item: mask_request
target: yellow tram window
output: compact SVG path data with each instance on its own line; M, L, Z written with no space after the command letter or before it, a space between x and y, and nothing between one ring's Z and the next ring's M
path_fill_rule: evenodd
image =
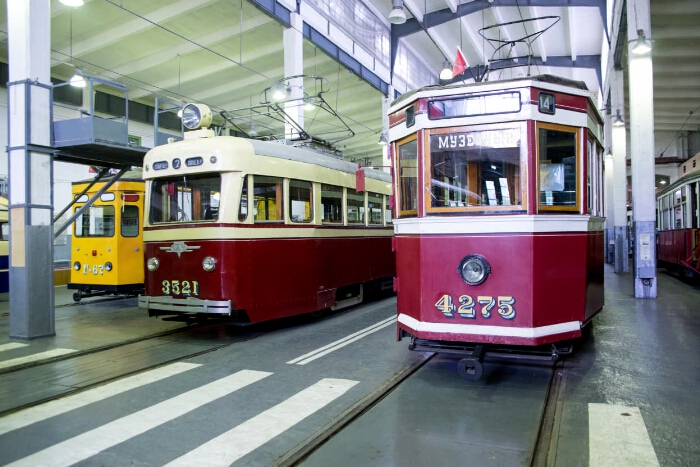
M365 224L364 217L364 193L357 193L354 189L348 188L347 191L347 220L348 224Z
M131 205L127 205L123 207L121 219L121 235L124 237L137 237L139 234L139 207Z
M521 177L520 171L521 161L521 137L519 128L486 129L479 131L464 131L458 127L432 132L429 137L430 149L430 204L428 209L432 212L461 211L470 208L492 209L496 207L518 207L522 204Z
M368 210L369 216L368 220L370 225L383 225L383 213L382 215L383 204L382 195L380 194L368 192Z
M580 187L579 175L580 171L580 156L577 141L577 130L569 130L562 126L556 125L538 124L539 210L563 210L578 211L580 205L579 201Z
M293 222L309 222L312 218L312 186L311 182L298 180L290 180L289 187L289 210L292 223Z
M403 144L398 144L398 179L399 203L398 210L400 216L406 216L417 215L418 197L417 164L417 159L418 149L417 140L414 139Z
M343 191L342 187L332 185L322 184L321 189L321 201L323 212L322 223L333 223L342 224L343 220Z
M1 235L0 240L9 240L9 224L6 222L4 222L0 224L0 233Z
M277 177L261 176L255 176L253 182L253 190L255 202L254 209L254 217L255 221L283 221L283 209L282 179Z
M115 216L115 210L114 206L108 205L93 205L80 215L75 222L75 230L74 235L77 237L113 237L115 228L114 222Z

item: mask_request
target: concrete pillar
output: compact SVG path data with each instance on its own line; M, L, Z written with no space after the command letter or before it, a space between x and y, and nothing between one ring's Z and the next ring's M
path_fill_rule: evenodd
M629 272L628 247L627 209L626 204L627 199L626 154L627 150L625 125L617 126L613 124L611 131L613 162L613 205L614 227L614 264L616 273ZM611 100L613 120L619 111L621 117L625 119L624 104L624 84L622 71L613 71L610 82L611 90Z
M53 276L53 192L53 165L51 132L50 29L50 0L7 1L7 22L9 35L8 134L9 173L10 261L10 337L28 339L55 335Z
M630 41L628 47L629 57L630 145L632 180L634 253L635 298L655 298L657 294L656 267L655 194L654 117L653 98L653 75L651 53L636 54L633 48L637 45L638 31L644 34L648 39L651 35L650 22L649 0L629 0L627 5L628 37Z
M605 213L606 217L604 237L605 241L605 261L610 264L615 264L615 255L614 212L614 179L613 181L614 163L612 152L605 154L604 166L605 178L604 192L605 202Z
M284 60L284 67L285 77L300 75L304 74L303 63L303 20L299 14L292 12L290 15L291 28L285 28L283 32ZM285 111L292 120L298 124L300 128L304 128L304 115L303 102L300 100L296 100L285 104ZM302 99L304 94L303 87L303 78L289 79L290 93L289 99ZM289 124L285 124L285 138L296 138L299 136L296 130Z

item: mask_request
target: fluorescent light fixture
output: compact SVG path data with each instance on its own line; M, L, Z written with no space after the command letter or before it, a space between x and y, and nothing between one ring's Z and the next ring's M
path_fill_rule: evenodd
M390 24L401 24L405 23L406 19L405 13L403 9L403 0L392 0L392 5L393 7L388 17Z
M75 73L70 79L70 85L76 87L83 88L87 85L82 75L82 71L80 68L76 68L76 72Z
M85 1L81 0L59 0L60 2L61 3L67 6L78 7L83 5Z
M250 137L254 137L258 136L258 133L256 129L255 128L255 123L250 123L250 128L248 132L248 134Z
M378 144L384 146L385 146L388 144L388 140L386 134L383 132L382 132L379 139Z
M453 71L449 61L445 60L443 64L443 68L440 73L439 78L442 81L448 81L452 79L452 71Z
M277 83L273 88L272 99L279 101L284 100L287 96L288 92L281 83Z

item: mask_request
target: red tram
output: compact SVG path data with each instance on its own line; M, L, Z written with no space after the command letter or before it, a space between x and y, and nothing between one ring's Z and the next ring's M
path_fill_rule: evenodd
M403 95L392 104L389 115L395 198L394 243L397 264L398 338L411 337L410 347L468 354L457 366L463 376L475 380L482 374L481 360L486 353L547 349L543 357L555 359L571 347L556 344L581 336L582 329L603 306L603 181L602 120L584 83L543 75L521 79L439 87L425 87Z
M658 263L671 272L678 273L691 278L700 278L700 154L697 154L680 167L681 177L667 188L657 194Z
M213 130L205 128L210 110L190 103L182 112L192 131L186 132L184 140L154 148L145 155L143 177L146 182L146 212L143 237L146 262L144 295L139 297L139 306L148 309L150 316L174 315L174 319L225 318L245 323L253 323L331 308L336 309L360 303L369 289L390 289L396 266L390 243L393 232L388 202L391 191L391 175L374 169L359 169L357 164L285 143L215 135Z

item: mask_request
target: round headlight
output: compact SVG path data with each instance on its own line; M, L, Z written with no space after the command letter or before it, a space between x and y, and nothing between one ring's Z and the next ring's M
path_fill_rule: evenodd
M457 270L458 273L467 284L472 285L478 285L484 282L488 277L491 272L490 266L487 260L483 256L476 254L466 256L462 259Z
M105 265L105 270L109 272L110 271L112 270L113 266L111 262L106 262Z
M205 257L202 262L202 266L205 271L210 272L215 269L216 261L214 258L210 257Z
M158 269L159 265L159 261L156 257L152 257L147 260L147 269L152 272L156 271Z
M208 127L211 123L212 119L212 113L208 106L201 104L186 104L182 111L182 120L183 124L187 129L192 130L204 127Z
M81 266L80 262L76 261L73 265L74 270L79 271L81 267Z

